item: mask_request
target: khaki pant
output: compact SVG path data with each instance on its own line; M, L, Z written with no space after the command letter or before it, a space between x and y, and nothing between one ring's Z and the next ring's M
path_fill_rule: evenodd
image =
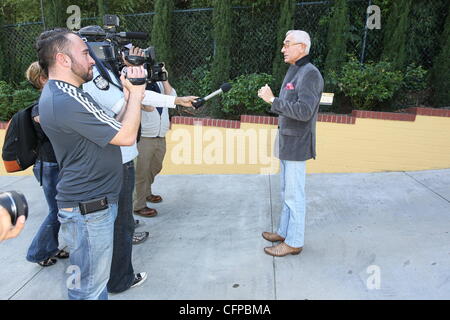
M134 202L133 206L135 211L140 210L146 207L146 197L152 195L151 186L157 174L162 170L162 166L166 150L166 142L165 138L154 138L142 137L137 145L139 154L136 160L135 192Z

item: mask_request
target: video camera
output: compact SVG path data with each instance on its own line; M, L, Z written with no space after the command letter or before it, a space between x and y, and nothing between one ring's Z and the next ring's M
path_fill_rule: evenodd
M147 40L148 36L146 32L117 32L120 22L119 17L115 15L104 15L104 27L96 26L90 26L80 29L78 33L87 43L91 50L91 53L104 62L110 67L112 71L118 74L121 69L125 66L122 56L123 52L126 61L135 66L143 65L147 72L147 82L167 81L168 77L167 73L163 71L164 63L160 62L156 62L156 56L154 47L150 46L144 50L144 57L130 55L127 46L132 40Z

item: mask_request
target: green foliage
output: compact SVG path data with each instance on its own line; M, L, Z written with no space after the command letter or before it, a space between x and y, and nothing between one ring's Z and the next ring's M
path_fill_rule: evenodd
M39 98L40 92L36 90L31 88L30 85L25 85L23 82L16 91L10 84L0 80L0 120L4 121L8 121L16 112L30 105Z
M232 0L230 1L232 6L251 6L253 9L258 10L262 10L266 7L274 4L274 2L280 2L285 0ZM189 7L194 8L198 8L213 7L216 0L197 0L187 1L179 0L179 2L190 3Z
M41 20L40 4L40 0L2 0L0 3L0 16L3 16L5 24L12 24L24 22L39 21Z
M441 51L436 57L434 61L434 67L432 71L433 74L432 79L433 86L435 90L434 97L434 103L438 106L450 106L450 5L447 11L447 19L445 22L444 30L441 36Z
M407 61L408 64L413 63L419 64L428 69L433 65L433 58L437 55L439 48L440 40L439 36L444 28L445 20L445 15L449 6L449 0L434 0L431 6L429 1L425 0L420 0L416 1L413 1L409 17L410 21L407 33L406 49Z
M277 37L275 53L275 57L273 61L272 73L275 79L276 86L281 85L281 84L286 73L288 66L284 62L279 52L285 38L286 32L293 29L294 25L294 17L296 0L288 0L282 2L281 5L280 14L278 22Z
M376 63L369 63L362 65L353 57L349 62L345 63L339 74L333 72L331 75L337 85L338 90L350 99L355 108L366 110L374 110L378 103L392 98L396 91L402 86L403 80L403 76L401 72L394 69L391 63L383 61Z
M68 1L64 0L43 0L43 10L45 22L46 29L51 29L57 27L66 27L66 18L69 16L65 13L68 6Z
M347 0L336 0L333 10L333 14L329 22L327 43L329 48L325 63L325 71L324 73L326 77L331 72L338 72L340 67L345 61L347 50L347 42L349 38L350 27Z
M195 90L195 94L202 97L208 95L213 90L211 76L210 67L207 63L193 70L191 75L182 77L173 85L177 91L178 96L182 96L191 95Z
M12 86L6 82L4 81L0 81L0 120L8 120L8 119L7 115L11 106L12 102L12 94L14 90Z
M3 79L4 75L4 67L6 54L5 47L5 43L3 33L4 35L4 29L2 28L4 20L3 14L2 16L0 13L0 80Z
M403 69L405 66L407 61L406 44L408 33L409 20L408 19L411 7L411 0L399 0L392 3L392 8L385 27L384 40L384 45L383 58L391 62L396 69Z
M97 0L98 15L97 19L98 21L96 22L100 25L103 25L103 18L106 13L106 9L107 9L105 5L105 1L103 0Z
M214 3L213 19L215 47L214 57L211 72L211 76L212 86L215 88L219 86L230 79L231 61L231 33L232 21L231 0L215 0ZM218 100L219 104L215 104L211 112L213 116L217 117L221 116L220 108L218 108L221 99L219 97Z
M153 20L153 25L151 37L153 45L154 45L157 53L158 60L165 62L168 70L170 70L170 66L172 61L172 50L170 46L171 42L171 26L173 7L173 0L156 0L155 6L155 10L156 14Z
M15 90L12 96L13 99L12 104L13 113L11 115L20 110L29 106L30 105L39 98L40 94L40 92L34 89L30 88L25 88L27 89L23 89Z
M231 43L231 26L232 22L231 15L231 5L230 0L217 0L214 2L213 21L214 29L215 51L212 67L212 81L213 87L218 87L224 82L229 80L230 76L231 59L230 55Z
M236 118L242 114L264 114L269 106L268 104L258 97L257 93L260 88L266 84L272 84L274 79L273 76L265 73L257 74L252 74L242 75L231 81L232 88L226 95L226 99L223 99L222 108L223 112L229 116L227 117Z
M402 86L404 90L408 91L412 91L414 92L424 90L427 86L427 79L428 72L421 66L416 66L415 64L411 64L407 66L407 68L404 77L403 85Z

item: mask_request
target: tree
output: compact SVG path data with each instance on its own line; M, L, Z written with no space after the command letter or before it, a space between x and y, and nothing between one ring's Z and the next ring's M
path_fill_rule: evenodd
M410 22L408 27L408 31L406 39L406 47L407 65L413 63L424 66L427 70L432 66L433 61L440 49L440 36L444 27L449 0L434 0L431 6L429 1L425 0L417 0L412 3L409 16Z
M155 11L156 13L153 19L153 24L151 36L152 42L155 47L157 53L157 57L158 61L164 61L168 69L170 70L170 64L172 59L171 48L171 23L174 6L173 0L156 0L155 5Z
M325 68L324 73L327 79L330 72L338 72L342 65L346 61L347 47L347 42L349 38L350 26L347 0L336 0L333 10L333 14L330 20L328 28L328 36L327 41L328 51L325 62Z
M391 12L386 23L384 37L384 43L383 58L391 62L395 68L402 70L405 68L407 60L406 48L408 27L409 20L408 18L411 8L411 0L398 0L391 3Z
M435 91L434 101L436 105L441 106L450 106L450 5L448 9L448 14L445 23L444 30L441 36L441 51L436 57L434 61L434 66L432 72L432 80Z
M3 16L3 24L14 24L24 22L32 22L40 21L41 19L40 0L2 0L0 3L0 16Z
M98 23L99 25L103 25L103 18L106 13L105 1L103 0L97 0L98 16Z
M280 87L282 82L288 66L284 62L280 53L280 48L282 47L285 36L287 31L293 29L294 25L294 17L296 1L294 0L288 0L280 2L280 15L278 20L277 39L275 53L275 57L273 61L272 69L272 73L274 78L275 83L275 87Z
M43 0L43 9L44 13L45 25L46 29L52 29L58 27L65 27L66 25L65 17L67 16L66 13L67 6L65 6L65 1L61 0Z
M0 15L0 82L3 78L4 81L6 78L4 74L4 69L3 64L4 66L4 60L6 56L6 53L4 49L4 36L3 38L4 29L3 24L4 26L4 19L3 15Z
M231 59L230 53L231 43L231 31L232 21L231 0L215 0L214 3L213 19L214 31L215 49L214 58L212 66L212 86L215 88L221 85L224 81L228 81L230 77Z

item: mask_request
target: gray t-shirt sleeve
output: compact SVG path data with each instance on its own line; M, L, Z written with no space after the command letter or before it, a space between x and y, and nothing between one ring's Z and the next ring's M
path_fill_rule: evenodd
M57 102L55 105L60 106L55 109L63 113L57 118L61 120L63 125L68 127L92 142L103 148L112 140L121 128L121 124L113 118L107 115L101 108L97 106L95 102L86 95L80 92L75 92L73 91L64 97L64 101Z

